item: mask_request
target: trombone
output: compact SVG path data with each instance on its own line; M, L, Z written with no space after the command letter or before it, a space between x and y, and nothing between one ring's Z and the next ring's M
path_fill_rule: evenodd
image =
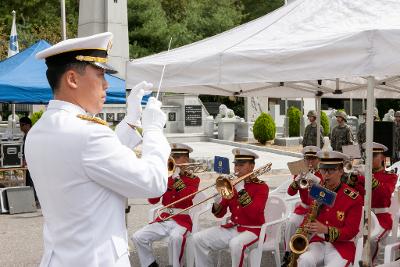
M272 163L269 163L247 174L240 177L236 177L235 175L221 175L217 177L215 183L193 193L188 195L161 208L157 210L156 217L162 219L160 220L165 221L175 216L183 213L194 207L199 205L213 198L219 194L223 198L228 200L234 198L234 186L240 182L246 179L254 179L261 175L266 173L271 170ZM215 186L216 187L217 193L214 194L200 202L195 204L180 211L174 214L171 214L165 218L161 217L162 211L167 210L171 208L178 203L192 197L197 194Z
M167 163L168 171L168 176L172 176L173 174L176 170L176 168L179 168L181 172L187 173L191 175L195 173L207 172L208 168L207 164L194 162L195 163L186 163L176 164L175 160L171 157L170 156Z

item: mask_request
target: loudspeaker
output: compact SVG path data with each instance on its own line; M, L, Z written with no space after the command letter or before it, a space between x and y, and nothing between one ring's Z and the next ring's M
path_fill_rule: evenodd
M374 139L373 137L374 142L380 143L384 145L388 148L388 151L384 154L388 157L390 157L393 159L395 156L394 146L395 138L395 126L394 122L382 121L374 121Z

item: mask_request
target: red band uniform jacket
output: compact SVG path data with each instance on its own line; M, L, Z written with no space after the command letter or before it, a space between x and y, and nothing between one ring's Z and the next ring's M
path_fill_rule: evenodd
M388 172L383 169L373 173L372 186L372 192L371 207L372 209L379 208L389 208L391 205L391 201L392 193L394 192L398 177L395 173ZM392 228L393 220L389 212L385 212L376 214L378 220L382 228L386 230L390 230ZM355 188L360 188L364 189L365 183L365 176L358 176L358 180L356 184Z
M353 262L355 254L355 246L353 238L358 234L362 213L362 207L363 203L362 198L357 191L346 184L342 183L337 190L337 194L333 207L324 206L320 207L316 220L328 226L328 234L322 235L314 235L309 242L317 242L324 241L331 242L343 259Z
M311 204L312 200L309 196L309 189L303 189L299 187L299 186L294 180L297 176L294 176L293 181L288 188L287 192L290 196L294 196L295 195L299 192L300 198L303 205L300 204L295 207L294 212L296 214L300 215L304 215L308 213L310 204ZM321 184L323 184L323 180L322 176L319 171L318 171L313 174L315 175L321 179L320 185ZM302 206L304 205L308 207L306 207Z
M174 184L175 180L171 177L168 178L168 185L167 190L161 197L148 199L150 204L157 204L162 197L162 205L165 206L170 204L176 201L197 191L199 186L200 181L199 177L191 177L184 175L180 175L180 179L181 179L184 185L178 190L174 188ZM180 214L170 218L178 224L183 227L185 227L188 231L192 231L192 222L191 218L189 214ZM193 198L196 196L194 196L181 201L170 208L184 209L191 206L193 203ZM160 216L164 218L168 217L171 214L167 212L163 212ZM158 217L155 221L158 222L162 221L162 219Z
M265 224L264 211L268 197L269 189L267 185L262 181L257 179L249 182L246 181L244 186L245 190L244 194L242 193L240 197L238 193L234 188L234 196L231 200L226 199L222 199L221 203L217 207L213 206L213 213L217 218L221 218L227 213L228 207L231 213L231 222L221 226L225 228L231 228L237 226L237 232L249 231L259 236L261 224Z

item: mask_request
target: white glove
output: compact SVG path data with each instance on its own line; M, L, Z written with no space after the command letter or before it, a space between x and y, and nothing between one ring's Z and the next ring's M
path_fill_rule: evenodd
M148 94L150 93L149 89L153 88L153 84L142 81L142 82L136 85L131 91L127 99L127 111L126 122L135 126L141 126L140 117L141 119L142 113L141 101L143 97L143 96Z
M315 184L319 184L321 180L318 176L315 175L310 172L309 172L306 177L306 179L310 180Z
M174 179L179 177L180 175L180 168L178 167L176 167L174 173L172 175L173 180Z
M302 173L300 174L298 174L294 179L295 182L299 182L299 180L301 180L303 178L304 174Z
M244 189L245 189L244 186L244 180L242 180L242 181L236 184L235 187L237 191L238 192L239 192Z
M147 131L162 131L164 126L166 122L166 117L165 113L161 110L161 107L162 103L153 97L150 97L144 111L143 112L142 123L142 127L145 135Z
M358 165L360 166L356 166L356 169L355 167L357 173L359 174L357 175L364 176L365 176L365 165Z
M216 204L220 204L222 200L222 198L220 194L217 194L214 198L214 203Z

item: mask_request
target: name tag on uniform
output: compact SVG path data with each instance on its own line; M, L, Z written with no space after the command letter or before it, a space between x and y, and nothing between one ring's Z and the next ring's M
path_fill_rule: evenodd
M320 203L326 205L330 207L333 206L336 198L336 192L334 192L318 184L313 184L309 192L310 197Z
M214 171L218 173L226 174L230 174L229 159L225 157L215 156L214 161Z

